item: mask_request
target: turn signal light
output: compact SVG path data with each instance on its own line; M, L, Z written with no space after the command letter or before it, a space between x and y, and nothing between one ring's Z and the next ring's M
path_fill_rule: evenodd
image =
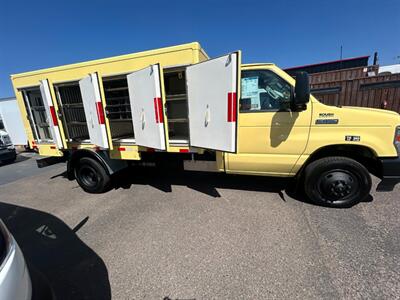
M400 156L400 126L397 126L395 134L394 143L395 146L397 150L398 155Z

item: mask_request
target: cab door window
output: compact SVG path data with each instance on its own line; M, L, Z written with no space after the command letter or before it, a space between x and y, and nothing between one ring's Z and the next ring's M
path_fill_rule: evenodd
M242 71L241 82L240 112L265 112L272 111L289 110L290 106L292 91L292 86L276 74L267 70L251 70L247 71Z

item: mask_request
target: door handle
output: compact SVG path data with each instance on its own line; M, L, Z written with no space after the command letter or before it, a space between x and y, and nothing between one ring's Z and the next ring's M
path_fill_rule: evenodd
M145 118L144 109L142 109L141 116L141 120L142 130L144 130L145 126Z
M205 119L205 127L207 127L210 121L210 114L209 105L206 106Z

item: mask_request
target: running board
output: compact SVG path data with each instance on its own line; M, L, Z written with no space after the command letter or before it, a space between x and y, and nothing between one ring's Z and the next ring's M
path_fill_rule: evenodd
M215 161L210 161L192 160L184 160L184 170L189 171L194 171L213 172L219 172L217 168L217 162Z
M36 160L36 161L38 168L43 168L52 165L62 162L64 162L67 160L63 157L47 156L49 157L45 157L37 159Z

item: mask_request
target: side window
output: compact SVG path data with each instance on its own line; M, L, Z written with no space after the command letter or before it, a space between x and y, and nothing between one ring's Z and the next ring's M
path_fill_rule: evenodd
M290 109L291 94L292 86L276 74L267 70L251 70L251 71L242 71L241 85L240 112L267 111L275 111Z

